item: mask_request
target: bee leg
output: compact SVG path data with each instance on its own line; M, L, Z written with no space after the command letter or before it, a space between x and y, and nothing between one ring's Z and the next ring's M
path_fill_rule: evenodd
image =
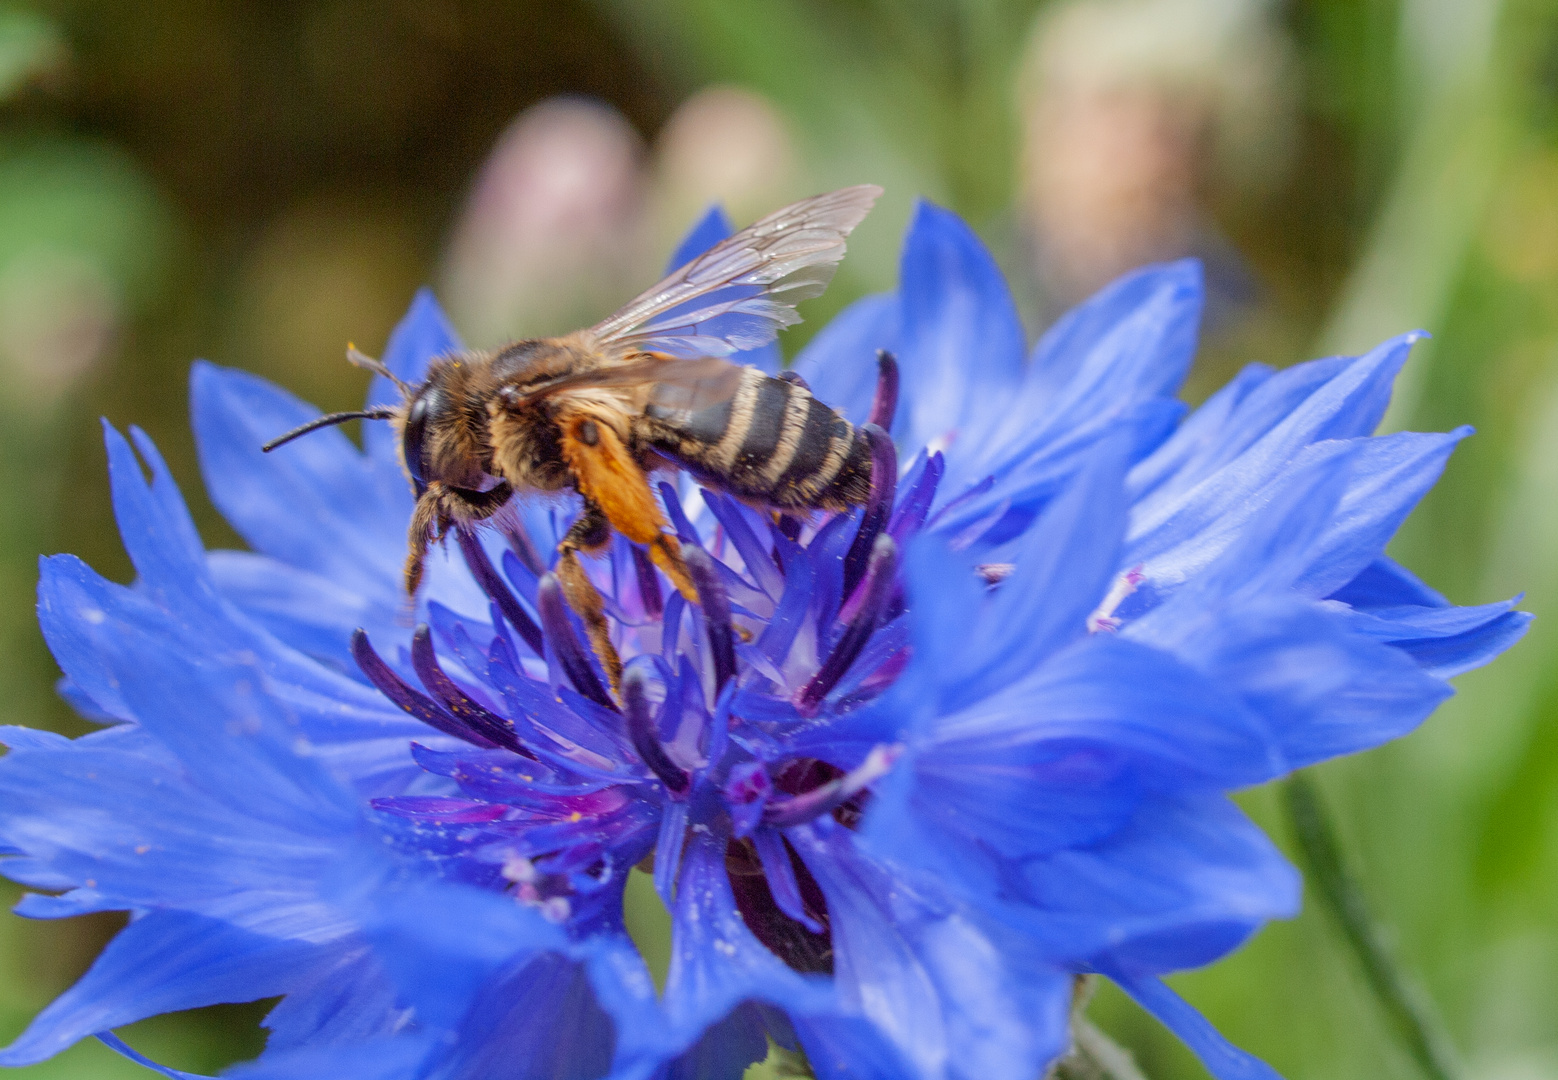
M644 474L620 436L606 419L581 410L559 418L560 447L581 494L602 513L610 525L632 542L647 547L651 560L668 576L688 602L698 603L698 594L683 561L677 537L666 532L668 525Z
M443 539L452 524L470 525L490 517L509 501L513 493L511 485L505 480L484 493L452 487L435 481L427 486L416 503L409 528L408 551L404 574L406 593L413 600L423 578L427 551L432 543Z
M591 646L606 672L613 693L619 692L622 670L621 660L611 640L602 597L580 563L577 553L582 550L588 553L598 552L610 541L611 527L604 513L593 501L586 499L584 512L573 524L558 546L559 559L555 570L567 604L582 620Z
M413 601L423 579L427 551L433 541L442 537L449 525L449 518L441 497L441 485L430 485L420 496L415 504L408 531L408 552L404 568L404 583L406 595Z
M670 579L682 596L692 603L699 603L698 593L687 569L682 556L679 542L675 536L661 531L655 535L648 545L650 558Z

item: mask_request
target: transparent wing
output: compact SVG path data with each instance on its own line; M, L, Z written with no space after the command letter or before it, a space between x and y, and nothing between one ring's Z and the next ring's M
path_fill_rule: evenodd
M521 404L529 404L554 395L589 388L623 388L651 385L650 402L661 408L689 414L732 398L738 390L744 368L717 357L679 359L663 354L645 356L627 363L572 373L528 389Z
M800 321L794 305L823 292L845 251L845 239L869 210L883 189L874 185L857 185L797 202L765 217L697 257L592 329L600 347L659 351L677 356L724 356L772 341L780 329Z

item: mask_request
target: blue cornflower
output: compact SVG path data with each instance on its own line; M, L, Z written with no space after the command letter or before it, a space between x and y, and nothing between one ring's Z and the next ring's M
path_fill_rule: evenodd
M1450 692L1444 678L1486 661L1518 638L1528 619L1508 603L1454 608L1381 553L1463 434L1371 436L1412 338L1278 372L1252 366L1189 418L1172 398L1193 353L1201 279L1191 263L1148 268L1115 284L1050 330L1030 358L1005 286L985 250L952 214L923 205L909 230L898 293L857 303L817 337L794 368L853 420L889 420L897 448L878 442L868 507L812 522L776 521L680 478L660 489L703 600L693 608L623 539L592 566L627 673L615 697L547 567L575 507L531 504L497 531L458 537L430 560L428 582L409 620L398 578L411 502L389 430L368 428L363 453L332 431L261 456L260 443L316 413L254 376L198 365L192 401L208 491L254 551L206 552L151 442L106 431L115 508L138 582L115 586L67 555L43 561L39 612L71 701L106 728L76 741L13 727L0 768L0 868L33 889L18 910L39 918L115 909L137 914L78 984L45 1010L0 1061L20 1065L153 1013L278 995L265 1055L238 1072L249 1077L735 1077L773 1043L804 1049L819 1077L1033 1078L1064 1050L1075 975L1108 974L1183 1037L1221 1078L1271 1075L1212 1031L1158 977L1219 957L1298 903L1297 876L1225 793L1410 731ZM622 924L627 873L650 863L675 931L665 992L656 991ZM409 382L458 341L425 293L393 336L383 361ZM689 256L729 231L713 214L683 246ZM772 348L744 359L776 371Z

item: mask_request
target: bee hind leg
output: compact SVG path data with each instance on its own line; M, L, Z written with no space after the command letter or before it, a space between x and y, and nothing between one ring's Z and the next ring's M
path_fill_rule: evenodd
M604 513L593 501L586 499L584 512L573 524L558 546L557 577L568 605L582 620L592 649L601 662L614 694L619 692L622 670L620 656L611 640L602 597L579 561L578 552L596 553L610 541L611 527Z
M698 593L685 564L677 538L671 534L660 532L655 535L648 545L648 549L651 560L666 574L685 599L692 603L699 603Z

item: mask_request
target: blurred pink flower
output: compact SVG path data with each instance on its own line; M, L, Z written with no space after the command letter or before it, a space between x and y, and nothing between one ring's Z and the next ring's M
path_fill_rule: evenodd
M626 296L638 246L644 187L641 140L626 119L609 106L583 99L554 98L526 110L505 132L479 175L448 249L445 277L449 305L462 328L475 343L491 343L517 334L562 332L583 324Z
M699 91L680 105L658 135L655 144L656 206L656 237L665 248L712 203L721 202L736 220L746 221L760 216L804 192L797 190L797 152L785 120L771 103L753 91L731 86L718 86Z

